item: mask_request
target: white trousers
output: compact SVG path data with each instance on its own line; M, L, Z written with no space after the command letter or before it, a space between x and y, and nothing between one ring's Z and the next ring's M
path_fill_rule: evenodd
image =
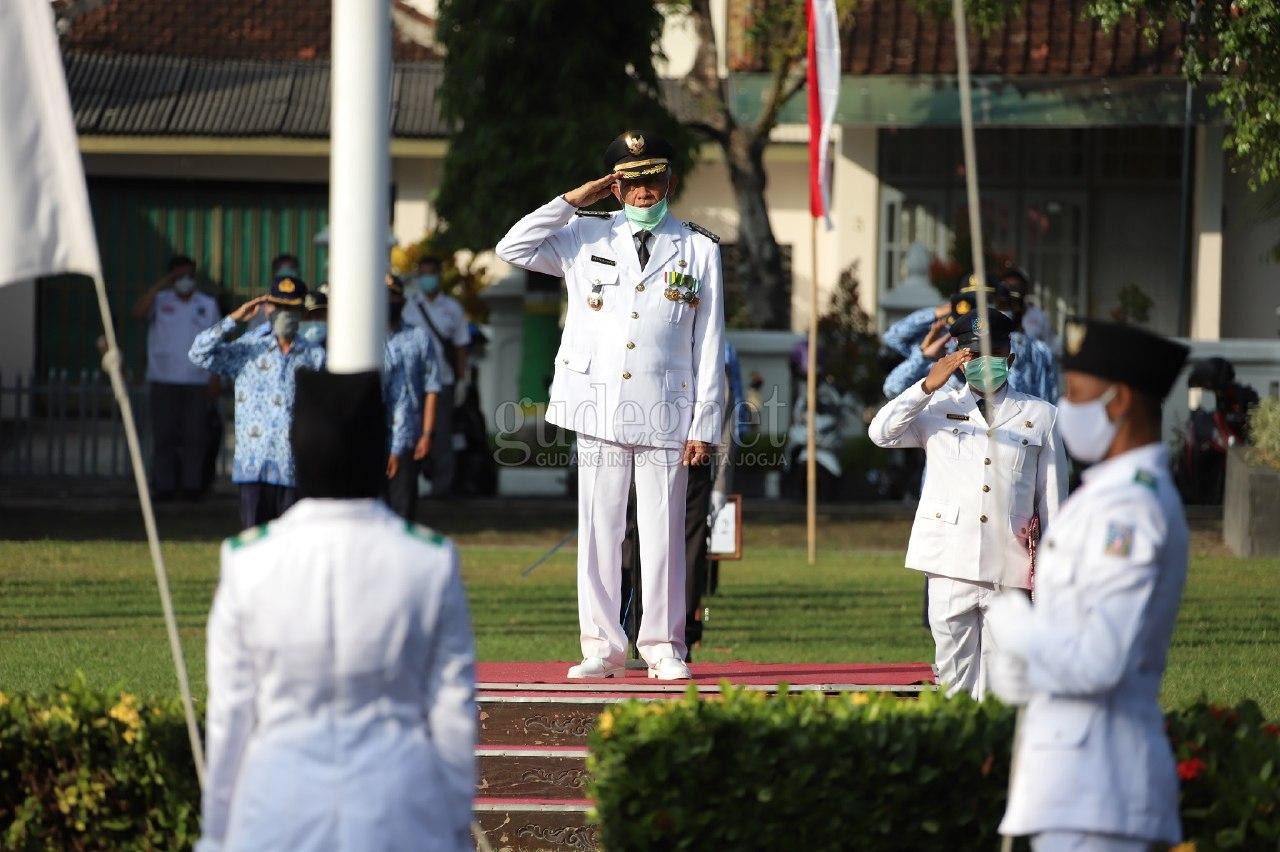
M1034 836L1031 840L1032 852L1149 852L1151 845L1149 841L1129 837L1075 832L1046 832Z
M962 580L930 574L928 578L928 611L930 628L935 640L935 667L939 683L946 686L948 696L964 692L980 701L986 695L989 667L988 658L994 646L985 618L985 613L996 592L993 584Z
M637 638L638 652L650 666L667 657L685 659L685 550L684 533L687 475L680 450L626 445L578 435L579 492L578 599L582 657L598 657L620 666L626 659L626 635L620 622L622 551L629 491L634 470L642 582L643 610Z

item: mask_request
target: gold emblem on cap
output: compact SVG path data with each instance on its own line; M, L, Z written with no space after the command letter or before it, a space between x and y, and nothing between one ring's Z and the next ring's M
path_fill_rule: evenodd
M1087 332L1087 328L1083 323L1069 322L1065 328L1065 347L1068 354L1074 356L1079 353L1085 341Z
M624 143L633 156L637 156L643 153L645 149L645 140L643 136L639 134L627 133L624 137Z
M969 313L971 309L970 304L966 301L962 301L955 307L955 313L959 316L963 316Z
M278 288L280 292L288 294L294 292L296 288L295 282L291 279L287 278L279 283Z

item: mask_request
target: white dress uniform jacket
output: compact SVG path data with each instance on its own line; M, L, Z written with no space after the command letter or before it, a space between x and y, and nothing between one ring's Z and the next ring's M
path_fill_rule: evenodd
M967 385L959 389L945 387L927 395L918 381L880 409L868 430L875 444L889 448L925 448L927 456L925 479L907 550L906 567L922 572L974 582L985 582L1025 589L1031 587L1027 524L1038 514L1043 529L1065 495L1066 458L1055 431L1056 406L1006 388L998 393L996 415L988 425L976 396Z
M403 521L377 500L302 500L277 521L227 541L222 548L222 572L208 626L207 774L200 850L427 850L453 852L471 849L469 830L474 783L475 724L473 642L455 548L447 539Z
M719 247L715 240L668 215L652 232L649 264L641 271L631 225L622 213L576 215L577 209L559 196L520 220L497 245L497 256L516 266L566 279L568 305L564 333L556 359L546 420L581 434L627 445L682 449L688 439L717 445L721 439L724 362L722 286ZM697 284L698 306L665 298L666 272L690 276ZM587 304L592 297L602 300L599 311Z
M1157 701L1188 566L1188 530L1163 445L1149 444L1093 466L1047 530L1037 573L1035 606L1002 594L988 612L998 649L991 681L993 690L1006 701L1026 704L1009 803L1000 831L1013 836L1057 831L1115 835L1176 844L1180 839L1176 766Z

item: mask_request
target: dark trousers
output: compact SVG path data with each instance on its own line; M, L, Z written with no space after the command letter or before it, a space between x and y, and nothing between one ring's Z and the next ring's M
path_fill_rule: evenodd
M203 491L204 464L209 438L207 386L153 382L149 386L153 444L152 483L157 496L168 496L179 490L192 496Z
M439 393L431 439L430 451L427 458L432 489L431 496L435 498L448 497L453 489L455 462L455 452L453 442L453 431L455 384L443 385Z
M297 501L297 491L296 487L275 485L259 482L240 484L240 506L242 527L246 529L269 522L279 517Z
M396 514L409 521L415 520L418 497L418 479L420 463L413 458L413 451L400 454L398 471L392 479L384 481L383 492L383 500Z
M686 494L685 533L686 561L686 621L685 632L686 648L690 648L702 638L702 622L698 617L703 593L707 586L710 561L707 554L708 516L714 479L714 465L708 463L690 467ZM643 610L640 577L641 570L635 489L633 480L628 499L626 527L622 547L622 590L623 612L619 615L628 637L634 644Z

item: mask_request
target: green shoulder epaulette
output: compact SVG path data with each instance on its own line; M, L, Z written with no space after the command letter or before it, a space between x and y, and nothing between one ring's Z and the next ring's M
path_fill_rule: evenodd
M612 218L614 214L612 212L604 211L598 211L582 209L578 209L574 215L605 219Z
M435 546L443 546L446 542L445 536L429 528L417 524L411 521L404 521L404 528L405 532L414 537L427 542Z
M1150 472L1144 469L1140 469L1135 472L1134 482L1142 485L1153 491L1157 490L1157 481L1155 476Z
M719 243L721 238L717 235L696 223L689 221L682 222L686 228L706 236L714 242Z
M267 536L269 525L265 523L243 531L239 534L230 538L228 541L232 550L237 549L261 540Z

